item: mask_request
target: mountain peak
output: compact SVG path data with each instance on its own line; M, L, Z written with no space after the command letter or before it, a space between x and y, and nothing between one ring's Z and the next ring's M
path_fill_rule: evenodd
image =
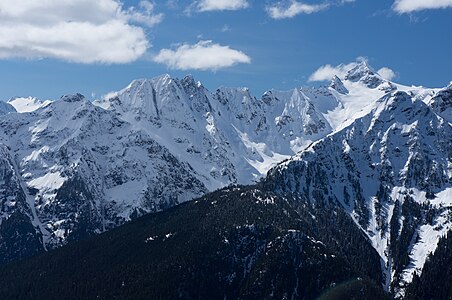
M365 59L362 61L358 62L355 66L348 71L345 77L345 80L354 81L352 82L358 81L364 77L368 76L377 75L377 74L373 69L368 63Z
M82 94L78 93L71 95L65 95L60 98L61 101L70 102L80 102L84 100L85 98Z
M166 73L164 74L163 74L156 76L152 78L152 81L168 81L172 80L172 78L170 74Z
M187 74L187 76L186 74L182 80L182 82L190 83L191 84L195 84L195 80L193 75L189 74Z
M184 77L180 82L184 87L185 88L195 89L204 88L203 84L199 81L196 81L193 75L189 74L185 76Z
M336 90L337 92L345 95L349 93L349 92L345 87L343 83L338 76L334 75L334 76L331 81L329 85L332 89Z
M345 80L353 82L360 82L372 89L377 87L386 82L368 63L366 60L360 62L350 70L346 73Z

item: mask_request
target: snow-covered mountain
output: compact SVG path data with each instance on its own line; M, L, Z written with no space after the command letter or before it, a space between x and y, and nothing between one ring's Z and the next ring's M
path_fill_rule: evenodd
M402 91L390 92L371 105L372 110L345 127L314 143L308 148L270 171L266 180L273 190L294 195L302 201L317 206L329 204L337 205L346 210L366 235L381 257L387 288L399 296L403 296L405 284L410 283L415 273L420 274L428 255L435 250L439 239L452 229L452 125L442 114L447 117L451 107L450 86L427 97L424 90L414 90L409 93Z
M188 76L181 80L171 78L168 74L148 80L138 80L133 82L126 88L104 100L95 102L94 104L119 114L121 119L146 132L159 143L168 148L172 153L176 153L180 159L187 162L194 168L202 182L210 190L234 183L251 183L265 174L268 169L280 161L289 157L310 143L328 134L331 128L321 112L318 112L312 102L303 90L297 89L286 92L269 91L260 99L256 99L247 88L220 88L211 93L200 83ZM330 101L338 102L331 93L325 96Z
M14 107L15 111L19 112L20 113L27 112L31 112L36 110L47 105L52 102L50 100L42 101L34 97L16 97L11 99L7 102L7 103Z
M201 181L211 190L233 183L251 183L263 176L273 166L337 129L345 120L352 121L357 113L363 110L386 93L388 85L396 89L395 85L381 78L364 60L349 72L355 75L344 82L351 91L346 93L340 88L347 89L338 77L334 78L329 87L311 88L298 88L287 91L269 90L259 100L246 88L228 88L222 87L210 93L200 82L196 82L192 76L187 76L181 80L165 75L150 79L136 80L122 90L93 103L107 110L116 112L121 119L146 132L159 143L178 155L180 159L189 163L197 172ZM379 83L370 85L368 77ZM357 79L360 74L363 80Z
M24 204L18 201L2 202L3 219L7 219L16 209L28 217L39 235L43 237L44 246L54 247L116 226L133 217L148 212L157 211L181 202L189 200L208 191L205 187L193 174L192 168L186 163L177 159L168 149L154 141L149 135L118 118L115 113L95 106L79 94L71 96L66 96L30 113L14 113L5 115L1 122L2 131L0 135L1 144L5 153L5 169L11 169L15 177L15 194L25 194ZM8 173L1 178L9 184ZM7 200L11 193L1 198Z
M33 98L16 98L0 106L0 148L2 155L0 166L0 248L5 255L3 261L25 256L110 229L145 213L156 212L230 184L249 184L257 181L280 162L295 156L272 170L269 180L279 192L295 192L307 201L332 201L343 207L366 233L381 256L387 280L396 289L409 281L416 268L421 268L427 253L433 251L435 240L450 227L446 206L450 206L451 156L451 84L443 90L404 86L385 80L365 62L356 62L344 77L335 76L328 86L316 88L298 88L288 91L269 90L259 100L246 88L220 88L211 92L189 75L179 80L168 75L133 81L129 86L92 103L78 95L64 96L60 100L43 102ZM397 256L403 256L404 248L409 254L402 264ZM18 223L21 229L17 234L12 230Z

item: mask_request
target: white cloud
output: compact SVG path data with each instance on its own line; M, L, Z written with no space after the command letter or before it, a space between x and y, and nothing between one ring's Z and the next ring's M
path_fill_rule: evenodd
M19 58L35 59L48 58L54 58L77 63L127 63L135 60L144 54L150 45L143 28L130 23L140 23L148 26L152 26L161 21L164 15L154 13L154 5L148 1L141 1L139 7L124 9L118 0L48 0L44 1L26 0L16 1L0 0L0 59Z
M267 12L271 18L276 19L292 18L300 14L309 14L321 11L328 8L329 4L325 3L321 4L307 4L293 0L289 1L279 2L266 8Z
M207 11L228 10L238 10L246 8L250 5L249 4L247 0L202 0L194 2L198 11L204 12Z
M224 46L216 44L211 41L201 41L194 45L182 44L174 50L168 49L163 49L154 57L154 61L158 63L166 64L169 68L183 70L216 70L232 66L239 63L250 63L251 61L250 57L240 51L232 49L228 46Z
M387 67L383 67L376 72L383 78L390 81L394 79L396 77L396 73L391 69Z
M139 8L142 10L138 10L134 7L128 8L127 15L130 21L132 21L143 24L149 27L151 27L159 23L163 20L163 13L154 14L155 8L153 3L149 1L139 1Z
M308 80L311 82L316 81L326 81L331 80L334 76L335 75L342 79L344 78L347 73L347 71L351 69L357 65L357 63L353 62L354 63L346 64L341 64L337 66L332 66L328 64L320 67L312 74L311 75Z
M396 0L394 3L393 8L396 12L401 13L409 13L422 10L431 9L452 8L452 0Z
M283 0L274 4L266 6L266 10L269 16L274 19L281 19L292 18L300 14L310 14L319 12L327 9L331 7L337 7L356 2L356 0L325 0L321 3L315 4L309 4L302 1L292 0Z

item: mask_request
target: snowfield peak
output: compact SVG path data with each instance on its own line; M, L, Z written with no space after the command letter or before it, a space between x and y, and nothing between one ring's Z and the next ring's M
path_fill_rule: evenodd
M36 98L32 97L17 97L9 100L7 103L13 106L17 112L21 113L25 113L34 111L41 107L43 107L47 105L51 102L50 100L42 101Z
M70 102L79 102L84 100L85 98L84 96L78 93L77 94L71 95L65 95L61 97L61 101Z

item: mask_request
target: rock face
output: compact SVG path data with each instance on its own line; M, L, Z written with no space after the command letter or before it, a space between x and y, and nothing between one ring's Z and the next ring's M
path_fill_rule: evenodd
M0 185L0 196L2 200L0 203L0 209L2 220L0 224L0 253L2 253L0 260L0 264L5 263L11 260L22 258L36 254L43 250L42 235L38 228L35 227L35 213L27 201L21 182L17 172L17 166L12 158L10 149L4 145L0 145L0 174L1 178Z
M292 156L296 156L272 170L266 184L279 194L293 193L300 202L321 205L331 203L343 209L367 235L382 260L386 287L397 292L421 269L427 253L434 251L436 241L450 226L449 209L451 196L450 183L451 179L450 86L441 90L404 87L385 80L365 62L359 62L343 78L335 77L329 87L295 89L288 91L270 90L257 100L247 88L220 88L211 92L190 76L178 80L165 75L150 79L135 80L127 88L92 103L79 94L64 96L61 100L41 102L33 98L16 98L10 102L18 112L8 105L0 115L0 249L5 255L2 262L24 257L105 231L144 214L160 211L231 184L252 184L259 180L273 167Z
M429 102L430 107L437 113L447 120L448 122L452 122L452 81L446 88L442 89L435 94L431 99Z
M349 93L349 92L345 87L343 83L340 78L336 75L335 75L330 83L329 87L330 87L335 90L339 93L343 94L345 95Z

